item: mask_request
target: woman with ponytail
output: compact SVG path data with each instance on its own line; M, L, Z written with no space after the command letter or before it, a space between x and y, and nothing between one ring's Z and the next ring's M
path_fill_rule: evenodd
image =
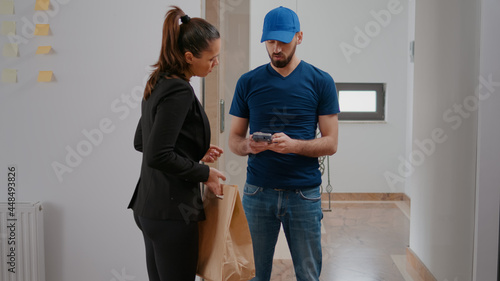
M191 18L175 5L166 15L163 27L162 45L159 58L145 88L142 104L142 115L137 128L134 141L135 149L143 153L143 157L140 178L129 206L133 210L136 223L141 230L145 239L147 269L150 281L180 280L195 280L198 254L198 221L205 219L199 183L204 183L209 192L222 196L222 185L219 180L226 180L221 172L200 162L215 162L222 152L221 148L210 144L210 128L208 119L189 82L192 76L206 77L217 64L220 47L220 35L215 27L202 18Z

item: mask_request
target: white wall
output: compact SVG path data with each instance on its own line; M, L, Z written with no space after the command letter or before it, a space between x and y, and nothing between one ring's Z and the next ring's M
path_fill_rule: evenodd
M407 130L406 139L406 151L405 155L407 156L411 154L412 149L413 137L413 132L412 128L414 115L413 114L414 74L414 62L413 64L414 57L408 57L407 88L407 113L406 126ZM408 40L409 44L414 43L415 35L415 20L416 1L409 1L408 4L409 17L408 18ZM405 179L405 192L411 199L412 195L412 191L408 183Z
M409 42L412 34L409 29L410 13L409 2L397 0L353 1L334 2L325 0L253 1L251 3L251 17L250 62L251 68L270 62L265 47L260 41L264 16L270 10L281 5L288 7L296 11L299 17L304 35L303 43L297 47L297 53L300 58L330 73L336 82L378 82L387 83L386 105L387 123L341 123L339 130L339 145L337 154L331 158L332 184L335 192L410 192L405 189L405 177L398 170L407 152L407 139L410 132L408 124L411 114L408 87L409 80L408 73L412 66L409 61ZM372 31L372 36L367 40L359 39L360 35L355 28L360 28L365 34L367 25ZM383 17L381 25L372 14L386 14L380 11L388 11L390 18ZM343 52L341 47L348 45L358 50L353 53ZM393 175L388 182L386 178L387 174ZM323 181L326 185L327 178L325 174Z
M133 221L132 212L126 208L139 174L141 155L133 150L133 136L140 113L139 102L148 66L155 63L159 54L163 19L169 5L177 4L192 16L199 16L201 12L201 0L142 1L52 0L50 12L36 12L37 20L42 21L47 18L51 28L51 36L31 38L35 1L15 1L15 16L0 15L0 20L16 20L17 34L26 37L27 43L20 44L19 58L0 58L0 68L13 68L18 70L18 84L0 84L0 188L0 201L7 201L6 178L6 165L15 164L19 168L17 201L42 201L45 213L46 280L54 281L81 280L121 280L116 275L127 274L129 280L147 280L142 236ZM96 145L84 146L90 144L82 132L86 130L95 133L101 122L108 123L110 132L95 140ZM36 83L38 70L54 70L55 80L50 83ZM55 161L73 170L58 178L52 167ZM53 45L53 53L46 55L34 55L38 45ZM81 158L68 157L68 149L77 150L79 146L88 155ZM0 36L0 46L9 41L7 37ZM196 79L194 87L199 88L200 81ZM137 93L137 99L131 96Z
M479 23L479 1L461 0L463 1L447 0L439 1L423 0L416 2L416 48L415 61L413 137L425 143L425 150L414 141L413 150L415 173L409 178L412 195L410 235L410 247L438 280L471 280L473 254L476 160L477 111L468 103L474 96L474 89L481 83L478 79ZM459 114L461 106L464 112Z
M489 81L489 85L482 84L481 91L485 97L480 101L478 112L479 117L478 124L478 152L477 175L476 206L475 258L474 280L497 280L498 267L499 219L500 185L500 150L497 146L500 142L500 113L498 109L500 105L500 58L499 54L500 46L500 39L498 35L498 27L500 23L498 16L500 12L500 2L492 0L483 0L481 10L481 33L480 76Z

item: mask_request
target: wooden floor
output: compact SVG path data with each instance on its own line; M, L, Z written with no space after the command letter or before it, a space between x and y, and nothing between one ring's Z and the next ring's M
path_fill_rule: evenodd
M405 251L409 242L409 206L401 201L334 201L331 206L332 212L324 212L322 237L323 261L321 280L328 281L408 281L412 280L405 271ZM290 258L280 258L278 253L273 263L272 280L295 280L293 266ZM328 209L328 203L324 203L323 207ZM286 242L282 242L283 246L286 251ZM279 246L276 251L280 251Z

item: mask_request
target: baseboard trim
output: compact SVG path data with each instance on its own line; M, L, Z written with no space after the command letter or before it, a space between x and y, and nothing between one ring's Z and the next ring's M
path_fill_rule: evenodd
M414 281L437 281L437 280L428 269L422 262L414 252L408 247L406 250L406 265L407 271L410 275Z
M330 195L327 193L322 193L322 201L328 201L330 196L330 201L404 201L410 204L410 198L406 194L402 193L330 193Z

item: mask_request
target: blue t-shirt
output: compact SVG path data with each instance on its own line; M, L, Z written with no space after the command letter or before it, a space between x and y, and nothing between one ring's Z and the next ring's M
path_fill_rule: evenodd
M338 98L334 81L329 74L305 62L301 61L292 73L284 77L274 70L270 64L263 65L241 76L238 81L229 114L239 117L249 119L250 134L257 132L277 133L281 131L293 139L311 140L315 138L319 115L337 114L339 110ZM250 154L248 159L247 176L247 182L260 187L288 189L317 187L321 184L321 174L319 167L318 158L308 157L295 154L281 154L269 150L256 154Z

